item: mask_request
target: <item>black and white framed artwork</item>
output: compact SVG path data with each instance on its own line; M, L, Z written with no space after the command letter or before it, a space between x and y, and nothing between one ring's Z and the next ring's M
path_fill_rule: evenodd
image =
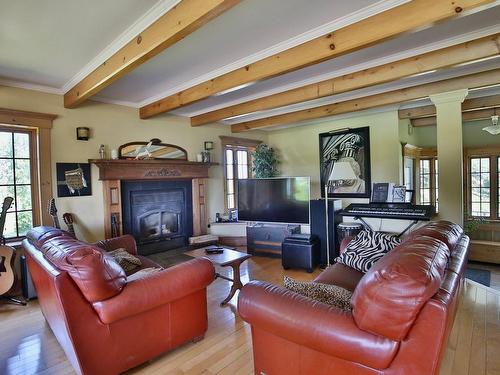
M89 163L56 163L57 187L57 193L58 197L88 196L92 195L91 182L91 169Z
M320 173L321 193L323 198L325 194L325 184L327 184L327 192L329 198L369 198L371 193L370 148L369 127L358 128L319 134L320 156Z

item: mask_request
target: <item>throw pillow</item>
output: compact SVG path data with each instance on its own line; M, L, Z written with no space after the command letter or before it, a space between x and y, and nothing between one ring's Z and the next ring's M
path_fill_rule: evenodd
M380 259L388 252L400 244L401 240L394 235L378 232L363 230L350 242L343 253L335 259L335 261L365 273Z
M129 282L140 279L144 278L152 274L154 274L162 270L161 268L149 267L151 268L145 268L138 271L127 277L127 282Z
M326 304L334 306L345 311L351 311L350 301L353 293L341 287L335 285L312 282L301 282L285 276L284 279L284 287L294 292Z
M138 267L142 265L140 259L129 253L123 248L118 248L107 253L122 267L125 272L129 272Z

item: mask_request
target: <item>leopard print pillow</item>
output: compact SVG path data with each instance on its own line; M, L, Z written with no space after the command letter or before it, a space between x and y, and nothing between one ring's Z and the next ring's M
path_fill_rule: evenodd
M122 268L125 272L129 272L142 265L140 259L129 253L123 248L119 248L108 252L109 255L113 257L113 258Z
M353 293L339 286L314 282L301 282L285 276L284 279L284 287L294 292L326 304L334 306L345 311L351 311L350 301Z

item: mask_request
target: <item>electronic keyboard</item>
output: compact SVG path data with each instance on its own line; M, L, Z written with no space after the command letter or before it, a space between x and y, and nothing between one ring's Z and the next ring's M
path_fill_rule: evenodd
M433 206L427 205L416 205L397 203L398 204L390 203L370 203L364 204L352 203L339 214L343 216L368 217L394 219L408 220L429 221L435 214L435 210Z

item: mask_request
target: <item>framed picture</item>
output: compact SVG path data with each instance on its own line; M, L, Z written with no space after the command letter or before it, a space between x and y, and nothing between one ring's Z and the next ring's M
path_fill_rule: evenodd
M91 182L91 169L89 163L56 163L57 187L57 193L58 197L88 196L92 195Z
M327 186L328 198L340 198L344 197L357 198L370 198L371 192L370 150L369 127L362 128L350 129L334 132L323 133L319 135L320 157L320 173L321 193L323 198L325 194L325 183Z

